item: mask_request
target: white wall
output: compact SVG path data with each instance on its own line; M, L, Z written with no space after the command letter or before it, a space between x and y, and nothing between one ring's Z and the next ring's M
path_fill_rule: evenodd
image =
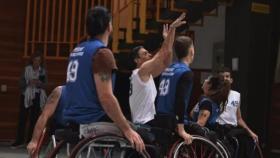
M192 68L201 69L212 69L212 64L213 48L213 44L216 42L224 41L225 35L225 6L219 6L218 11L218 16L205 16L204 19L204 23L202 27L200 26L191 26L190 29L194 31L195 35L195 57L194 61L191 66Z

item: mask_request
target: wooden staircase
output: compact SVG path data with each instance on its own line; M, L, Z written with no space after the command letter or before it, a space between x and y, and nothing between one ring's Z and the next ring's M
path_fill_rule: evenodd
M127 59L130 52L132 48L138 45L142 45L149 51L153 52L159 47L163 40L161 36L162 25L166 23L170 23L174 20L183 12L187 12L187 17L188 25L184 25L177 29L177 32L182 35L187 35L194 38L195 31L189 30L189 26L204 26L203 20L205 16L218 16L218 5L230 5L231 0L227 2L216 0L130 0L125 7L124 11L128 10L129 15L133 15L126 17L120 16L120 22L124 17L126 21L126 25L121 27L113 26L119 36L113 36L113 50L116 54L116 58L123 58ZM117 63L121 67L126 67L126 63ZM122 16L122 13L118 14Z

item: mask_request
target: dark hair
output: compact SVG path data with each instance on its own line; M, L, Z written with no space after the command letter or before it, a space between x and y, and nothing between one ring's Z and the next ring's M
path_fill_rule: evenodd
M186 57L189 53L189 49L193 44L193 42L191 38L187 36L178 36L175 40L174 45L174 49L177 56L179 60L183 58L184 57Z
M225 106L226 106L229 93L231 88L230 86L230 82L226 80L224 80L222 76L218 75L212 75L214 76L210 76L209 79L208 83L210 84L210 90L214 92L213 94L209 96L209 98L221 106L222 111L223 111Z
M218 71L218 73L230 72L228 73L232 74L232 70L228 67L221 67Z
M89 10L87 14L86 23L86 28L88 35L92 38L96 36L96 35L103 34L106 30L109 25L109 24L111 20L111 15L106 8L105 8L101 6L97 6L92 9Z
M131 70L135 69L137 65L136 66L135 59L138 58L139 58L139 51L141 48L145 48L141 45L139 46L137 46L133 48L131 53L130 54L129 58L130 62L130 68Z
M44 60L43 55L41 51L38 50L34 52L30 57L28 63L28 65L33 65L33 59L39 57L41 58L41 62L40 66L43 67L44 67Z

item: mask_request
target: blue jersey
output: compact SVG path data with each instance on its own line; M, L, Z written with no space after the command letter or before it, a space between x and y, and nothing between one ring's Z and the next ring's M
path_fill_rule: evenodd
M209 117L205 126L211 128L215 126L217 118L218 118L220 114L220 110L219 105L207 97L204 97L199 101L198 106L198 107L194 109L193 114L193 119L196 123L197 122L200 109L200 108L206 100L207 101L211 103L211 113Z
M58 105L57 105L53 118L54 116L54 120L55 124L56 124L60 126L66 126L66 123L63 117L63 112L64 108L67 104L67 100L65 96L66 96L65 94L66 90L65 92L65 86L62 86L61 89L61 93L58 103Z
M70 55L69 60L67 71L67 75L66 90L67 91L66 96L68 100L68 105L64 111L64 116L66 120L70 122L74 122L80 124L85 124L89 123L96 122L105 115L105 113L99 101L97 94L96 87L93 76L93 71L92 67L93 63L93 57L96 53L98 49L105 47L103 43L99 40L95 39L90 40L82 43L77 46ZM114 87L114 79L112 79L113 85Z
M157 114L166 114L170 115L174 117L176 116L175 111L176 88L179 80L183 74L187 72L191 72L191 69L185 64L181 62L177 62L165 69L160 78L159 85L159 90L157 104ZM184 106L185 112L186 114L186 110L189 103L190 94L192 88L188 88L186 94L187 92L186 98L185 96L184 100L185 108Z

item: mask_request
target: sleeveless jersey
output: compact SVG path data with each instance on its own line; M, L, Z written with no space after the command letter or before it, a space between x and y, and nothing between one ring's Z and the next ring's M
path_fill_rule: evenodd
M134 70L130 78L130 93L129 100L131 112L131 115L133 123L135 123L144 124L153 119L154 119L155 111L155 107L154 103L157 93L155 84L153 79L151 75L149 79L147 82L143 82L140 77L138 73L139 69L135 69L137 70Z
M92 64L93 66L93 57L98 49L105 47L103 43L99 40L95 39L90 40L82 43L77 46L70 55L68 64L67 73L66 92L67 90L66 97L68 100L68 106L64 109L64 115L66 121L73 122L80 124L86 124L96 122L105 115L101 105L98 99L95 82L94 83ZM112 83L114 87L114 74L113 76Z
M157 114L167 114L176 117L175 110L175 102L176 88L179 80L182 75L186 72L191 72L191 69L185 64L181 62L177 62L165 69L165 70L161 75L159 83L159 92L158 96L156 110L157 108ZM189 103L190 93L191 93L191 89L192 88L188 89L186 93L187 93L186 98L184 98L185 106L184 108L186 113L187 107ZM183 115L187 118L187 114Z
M216 121L220 114L220 109L218 104L214 102L210 99L206 97L203 97L199 102L197 108L196 106L193 112L193 119L196 123L197 122L200 109L200 108L205 101L209 101L211 103L211 107L212 107L211 113L209 117L205 126L208 127L213 128L216 123Z
M229 93L227 105L226 104L225 109L219 117L218 116L217 122L222 125L227 124L234 125L232 126L237 126L237 111L240 105L240 93L236 91L230 90L230 93Z

